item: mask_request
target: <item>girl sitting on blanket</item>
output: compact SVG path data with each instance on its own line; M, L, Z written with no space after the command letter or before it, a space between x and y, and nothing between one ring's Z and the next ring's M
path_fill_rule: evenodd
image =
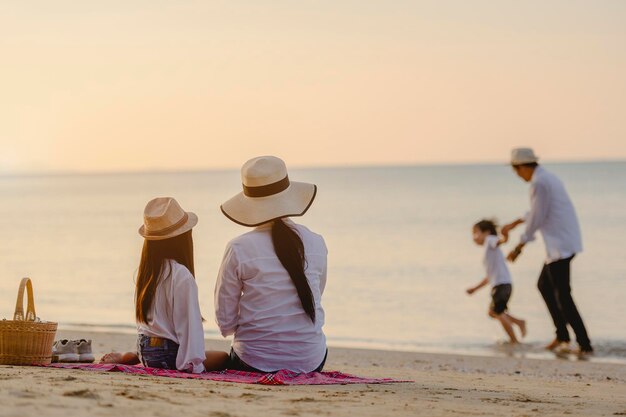
M192 228L197 224L197 216L193 213L184 211L173 197L151 199L144 210L144 224L138 231L145 239L136 282L135 297L135 313L138 329L138 352L114 353L105 354L100 363L138 364L141 360L144 366L198 373L205 371L219 370L225 367L228 356L225 352L205 351L202 321L198 299L198 290L194 275Z

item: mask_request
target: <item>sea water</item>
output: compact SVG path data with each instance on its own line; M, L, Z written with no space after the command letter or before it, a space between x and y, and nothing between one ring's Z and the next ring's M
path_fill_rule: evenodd
M498 323L487 317L490 294L487 287L469 297L464 290L483 279L482 250L471 239L471 225L483 217L496 217L502 224L523 215L529 208L528 186L505 165L475 165L467 166L415 166L301 169L290 172L291 179L318 184L318 197L307 214L298 221L324 236L329 250L328 284L322 301L326 312L325 332L331 345L407 350L504 354L498 342L506 338ZM199 214L199 223L194 230L196 273L207 337L220 337L214 321L213 287L225 245L232 238L247 230L223 217L218 206L241 189L238 171L212 172L107 174L101 175L0 176L0 317L12 318L19 278L26 276L33 278L37 313L42 319L60 322L61 327L126 331L134 331L133 286L143 239L137 233L146 201L157 196L175 196L184 208ZM572 292L600 358L626 361L626 162L546 164L546 168L558 174L565 183L579 214L585 250L572 263ZM514 288L509 312L528 321L527 346L514 353L541 356L539 347L554 337L553 325L535 284L546 254L540 235L511 267ZM519 239L520 226L503 250L511 249Z

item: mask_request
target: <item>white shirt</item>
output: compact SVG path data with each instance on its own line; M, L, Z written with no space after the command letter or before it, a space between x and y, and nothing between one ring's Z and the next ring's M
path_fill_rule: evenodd
M297 231L304 243L306 263L305 273L313 295L317 319L314 324L303 309L294 284L275 253L271 235L271 223L260 226L232 240L227 246L216 283L215 294L216 320L223 336L234 334L232 347L237 355L248 365L263 371L272 371L287 369L297 372L311 372L320 365L326 353L326 339L322 329L325 317L320 301L325 287L327 271L327 249L323 238L304 227L286 219L286 223Z
M523 244L534 240L536 231L540 230L545 243L548 263L567 258L583 251L580 229L576 213L572 203L563 184L560 179L540 166L536 166L532 177L530 190L531 210L525 217L526 229L520 238Z
M497 236L493 235L490 235L486 237L484 244L485 248L485 254L483 263L486 269L487 276L492 287L503 284L511 284L512 282L510 273L505 261L504 256L498 244L499 240Z
M180 345L176 361L177 370L199 373L205 370L203 363L205 359L204 340L204 335L198 297L198 290L196 282L193 276L187 268L173 260L169 260L164 266L161 281L157 287L152 309L148 317L148 324L138 323L138 333L148 336L168 339Z

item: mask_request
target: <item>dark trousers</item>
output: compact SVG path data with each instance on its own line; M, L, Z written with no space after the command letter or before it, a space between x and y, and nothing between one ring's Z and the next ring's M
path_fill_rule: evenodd
M578 343L582 350L592 350L585 326L571 295L570 278L570 264L574 256L560 260L544 265L538 281L538 287L544 299L556 328L556 336L559 341L569 342L570 338L567 326L569 324L574 331Z
M279 371L268 372L257 369L249 365L239 358L239 357L231 346L229 361L229 363L226 369L243 371L247 372L266 373L275 373ZM321 363L313 372L321 372L324 366L327 359L328 349L326 349L326 353Z

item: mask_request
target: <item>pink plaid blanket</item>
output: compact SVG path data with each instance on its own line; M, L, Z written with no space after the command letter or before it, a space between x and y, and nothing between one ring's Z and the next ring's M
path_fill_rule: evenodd
M67 369L78 369L88 371L111 372L119 372L132 374L191 379L196 379L227 382L272 385L333 385L356 384L375 384L409 382L414 382L385 378L363 378L335 371L323 372L297 373L286 370L282 370L276 373L260 373L228 370L216 372L207 372L199 374L186 373L173 370L167 370L137 366L114 364L87 364L53 363L44 367Z

